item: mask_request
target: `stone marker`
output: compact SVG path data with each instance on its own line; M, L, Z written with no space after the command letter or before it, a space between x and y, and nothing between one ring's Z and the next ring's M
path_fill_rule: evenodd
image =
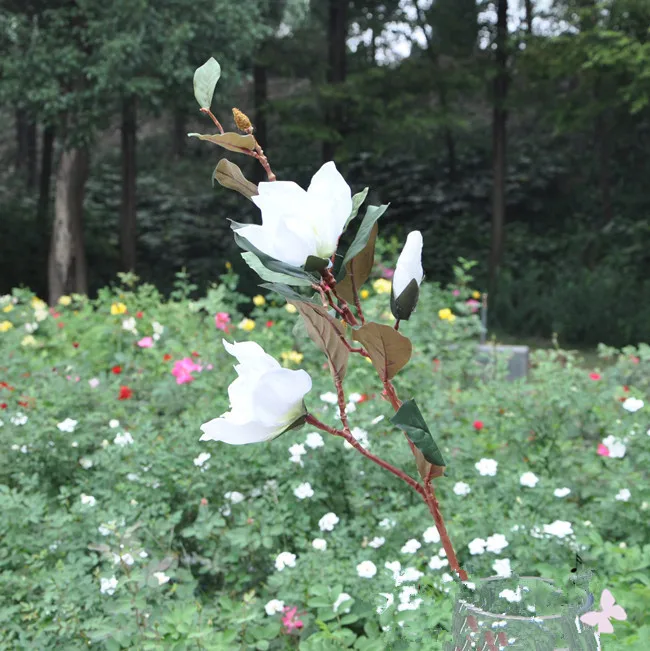
M483 365L490 366L494 369L498 360L507 359L508 368L507 381L512 381L527 377L529 366L529 346L504 345L482 344L477 347L477 361Z

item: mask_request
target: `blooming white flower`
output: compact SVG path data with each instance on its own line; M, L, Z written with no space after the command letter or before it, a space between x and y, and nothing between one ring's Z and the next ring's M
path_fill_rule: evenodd
M508 542L503 534L495 534L487 538L486 545L486 551L498 554L506 547L508 546Z
M340 593L333 605L332 608L335 613L337 612L339 607L344 603L352 600L352 596L344 592ZM349 606L342 612L346 613L350 611L351 606Z
M465 496L471 492L470 486L467 483L458 481L453 488L453 492L457 495L461 496Z
M510 559L497 559L493 562L492 567L495 572L497 576L506 577L510 577L512 573Z
M367 544L371 547L376 549L381 547L385 542L385 538L381 537L375 537Z
M281 552L276 558L275 562L275 566L278 571L282 571L286 567L295 567L296 563L296 556L289 552Z
M322 436L317 432L312 432L307 435L305 442L305 445L312 449L320 448L324 446L324 440Z
M385 568L391 571L394 580L396 581L399 577L401 570L401 563L398 561L391 562L385 562Z
M356 393L351 393L349 396L349 400L354 403L360 402L363 398L363 395L359 393L355 392Z
M369 445L368 433L364 430L358 427L354 427L351 431L352 436L355 438L364 449L368 449ZM349 448L354 447L348 442L344 440L344 447Z
M312 544L313 548L319 551L325 551L327 547L327 543L325 539L319 538L315 538L312 542Z
M544 533L562 538L573 534L572 525L570 522L557 520L552 523L543 525Z
M377 569L375 565L372 561L367 560L363 561L356 566L357 573L359 577L364 578L371 578L375 576L377 572Z
M397 607L398 611L411 610L416 610L420 606L422 599L418 598L411 602L411 598L417 594L417 588L410 586L406 586L401 590L399 597L400 603Z
M114 440L114 444L123 447L134 443L134 440L132 436L129 432L125 432L117 434Z
M164 326L162 326L159 322L155 321L152 322L153 333L153 337L154 341L158 341L163 333L164 331Z
M243 494L237 491L230 491L224 494L225 499L230 501L233 505L244 501L245 497Z
M570 494L571 490L570 488L565 487L563 488L558 488L554 490L554 496L560 498L562 498Z
M386 603L377 607L376 612L380 615L393 605L394 601L394 595L389 593L378 593L386 599Z
M613 458L624 458L626 451L626 446L624 442L620 439L614 436L610 435L603 440L603 443L607 448L609 452L609 456Z
M325 393L320 395L320 400L329 404L336 405L338 402L338 398L336 393L331 392L327 392Z
M470 542L468 546L471 555L479 555L484 553L487 542L483 539L479 538L475 538Z
M306 482L301 484L294 490L294 494L297 498L301 500L312 497L315 494L309 482Z
M332 531L335 525L339 522L339 519L334 512L329 512L322 517L319 521L319 527L321 531Z
M624 488L619 491L615 497L615 499L619 501L623 501L627 502L630 498L631 497L631 493L628 488Z
M385 529L389 529L395 526L396 522L394 520L387 518L385 518L379 522L378 525L381 528Z
M133 317L128 317L122 321L122 328L127 331L131 332L132 334L136 334L137 330L136 319Z
M159 572L154 572L153 575L157 580L159 586L165 584L170 581L170 577L160 570Z
M282 613L285 605L283 601L276 599L271 599L265 606L265 611L268 616L272 616L279 613Z
M640 399L634 398L628 398L622 403L622 407L628 411L628 412L633 413L643 408L644 406L644 401Z
M120 423L119 420L115 419L111 419L109 422L109 427L113 429L119 427Z
M399 298L409 284L414 280L419 287L423 279L424 275L421 258L422 258L423 240L420 231L413 231L408 234L406 241L397 261L392 281L393 295L395 299Z
M409 567L399 574L395 580L396 586L399 586L403 583L417 582L424 574L416 569L417 568Z
M20 426L25 425L28 421L28 416L24 414L21 412L17 412L15 415L10 418L10 422L15 425Z
M32 323L25 323L24 327L26 331L30 334L31 334L37 330L39 326L38 327L38 323L34 322Z
M87 381L92 389L98 388L96 387L99 386L100 382L98 378L92 378Z
M520 485L533 488L539 482L539 478L535 474L531 472L526 472L521 475L520 480Z
M303 444L294 444L289 448L289 452L292 457L300 457L306 454L307 452Z
M110 535L113 531L108 527L103 524L98 527L98 531L101 535L106 536Z
M83 469L89 469L94 465L92 460L84 457L83 457L79 459L79 463Z
M437 555L435 555L429 560L428 567L433 570L438 570L448 565L449 564L448 560Z
M229 444L238 445L259 442L272 439L281 434L305 413L303 398L311 389L312 384L310 376L303 370L292 370L283 368L255 342L246 342L231 344L224 339L223 343L227 351L240 362L235 367L238 377L228 388L231 410L201 426L202 434L200 441L222 441Z
M498 462L493 459L483 458L475 464L476 468L482 476L495 476L497 472Z
M505 589L499 593L499 597L505 598L508 602L519 602L521 599L521 588L519 585L516 592L509 589Z
M352 210L351 190L331 161L324 164L313 177L307 192L294 183L286 181L263 182L258 185L258 195L251 198L262 212L262 225L246 225L239 228L236 233L247 240L260 251L287 264L302 267L310 256L328 259L336 250L338 241Z
M421 547L421 543L416 539L410 539L405 543L401 549L401 553L408 554L414 554Z
M80 497L82 505L95 506L96 502L96 501L95 497L91 495L87 495L82 493Z
M100 593L103 594L113 595L118 584L118 582L115 576L110 578L100 577Z
M194 465L198 467L204 466L202 465L211 458L211 454L210 453L202 452L193 460Z
M435 526L430 526L423 534L423 539L425 543L436 543L440 542L440 536L438 531Z

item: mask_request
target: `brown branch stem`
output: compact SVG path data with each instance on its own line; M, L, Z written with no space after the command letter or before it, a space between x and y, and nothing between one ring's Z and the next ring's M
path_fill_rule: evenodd
M213 122L217 127L220 133L220 134L224 134L224 129L209 108L201 108L200 111L201 112L208 115L212 120Z

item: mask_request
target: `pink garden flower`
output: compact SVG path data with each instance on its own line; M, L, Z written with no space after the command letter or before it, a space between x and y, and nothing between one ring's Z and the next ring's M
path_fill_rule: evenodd
M590 379L596 381L600 380L601 379L601 375L599 373L593 372L589 374Z
M454 291L453 289L452 295L456 297L460 295L460 291L459 289L455 289Z
M177 384L189 383L195 379L192 375L192 372L196 371L200 372L203 368L194 362L190 356L183 359L176 361L172 370L172 374L176 377Z
M382 277L389 280L393 278L394 274L394 270L389 268L383 268L382 271Z
M225 312L220 312L215 315L215 324L216 328L226 332L231 319L229 314Z
M147 336L140 339L137 343L137 345L142 348L149 348L153 347L154 343L153 338L149 336Z
M479 301L478 301L474 299L469 299L466 301L466 305L471 309L472 313L474 313L478 311L480 305Z
M597 451L597 454L603 456L610 456L610 452L608 448L603 443L599 443Z
M305 624L297 617L297 607L290 607L286 606L283 610L284 614L282 618L282 623L287 633L291 633L295 630L302 628Z

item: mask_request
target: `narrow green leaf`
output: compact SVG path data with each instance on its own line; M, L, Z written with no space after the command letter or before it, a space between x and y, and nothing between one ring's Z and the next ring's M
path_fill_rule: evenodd
M271 283L277 283L298 286L311 286L311 281L293 277L286 274L272 271L266 268L254 253L247 251L240 254L250 268L257 273L260 278Z
M397 412L390 420L395 425L405 431L408 437L413 443L422 453L425 459L430 463L436 466L442 467L446 465L439 449L435 442L417 405L415 400L409 400L404 402Z
M201 108L210 109L215 88L221 74L221 69L219 63L212 57L204 64L195 70L193 82L195 97Z
M259 287L273 291L279 294L288 300L310 303L316 305L320 305L320 303L312 297L308 297L300 294L292 290L289 286L279 283L261 283Z

